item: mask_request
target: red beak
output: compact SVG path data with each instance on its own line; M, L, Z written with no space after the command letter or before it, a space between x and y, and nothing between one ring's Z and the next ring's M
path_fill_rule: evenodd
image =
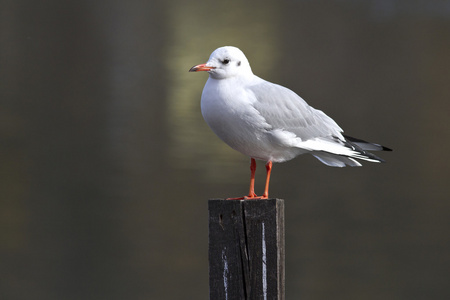
M207 64L201 64L194 66L188 71L190 72L207 71L211 71L209 70L215 69L215 67L207 66L205 65Z

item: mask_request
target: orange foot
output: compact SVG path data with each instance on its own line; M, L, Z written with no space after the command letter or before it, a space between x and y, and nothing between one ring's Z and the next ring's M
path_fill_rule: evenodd
M226 198L226 200L253 200L264 199L268 199L268 196L266 195L258 196L255 194L251 195L245 196L243 197L231 198Z

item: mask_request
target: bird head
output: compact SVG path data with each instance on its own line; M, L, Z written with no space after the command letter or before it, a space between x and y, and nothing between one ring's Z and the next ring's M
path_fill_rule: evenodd
M207 63L194 66L188 71L190 72L207 71L212 78L217 79L224 79L233 77L238 76L242 76L253 75L253 74L248 61L243 52L239 49L235 47L229 46L225 46L217 49L212 53Z

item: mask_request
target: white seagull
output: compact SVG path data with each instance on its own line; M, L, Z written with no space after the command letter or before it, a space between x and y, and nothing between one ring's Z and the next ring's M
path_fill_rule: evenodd
M309 153L326 165L335 167L354 166L361 166L360 160L372 162L383 162L383 160L365 150L377 151L392 150L383 146L343 135L343 131L334 120L321 111L310 106L299 96L288 88L266 81L253 74L249 63L243 52L235 47L227 46L216 49L211 55L207 63L197 65L191 68L189 72L207 71L209 75L201 97L201 111L206 122L218 137L234 149L251 158L251 176L249 193L246 197L232 199L267 199L269 186L270 175L273 162L284 162L292 159L300 154ZM267 172L265 190L263 196L257 196L254 191L254 184L256 164L255 159L267 161L266 168Z

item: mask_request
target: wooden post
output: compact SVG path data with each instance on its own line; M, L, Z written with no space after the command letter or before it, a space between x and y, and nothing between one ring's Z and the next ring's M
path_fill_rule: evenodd
M234 200L212 199L208 201L209 209L209 258L210 300L271 299L284 300L284 200L280 199L250 200Z

